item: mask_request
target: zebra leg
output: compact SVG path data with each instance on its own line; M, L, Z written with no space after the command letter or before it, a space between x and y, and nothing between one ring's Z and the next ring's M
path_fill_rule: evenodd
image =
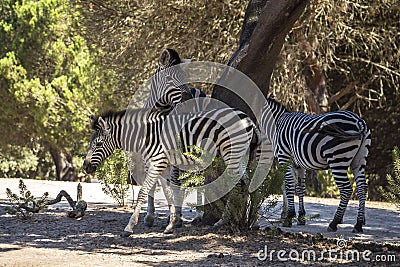
M139 216L141 208L143 204L145 198L148 194L151 189L156 183L158 177L163 171L166 167L165 165L150 165L146 174L145 181L144 179L143 185L139 192L137 203L133 213L129 220L129 221L124 230L123 236L126 237L132 234L134 226L138 223Z
M362 225L366 224L365 223L365 207L366 193L368 188L366 183L365 176L365 167L367 162L366 159L369 153L368 149L371 144L370 132L369 131L363 139L359 149L356 154L351 163L350 166L354 175L356 183L357 196L359 200L359 206L357 218L357 221L354 227L353 232L363 232Z
M177 217L177 221L174 227L177 228L182 227L183 223L182 222L182 208L184 199L185 189L181 187L181 183L179 180L180 171L179 170L176 166L171 166L170 175L171 182L173 193L174 203L176 210Z
M283 226L286 227L291 227L292 225L292 220L296 215L294 203L294 183L293 166L289 165L288 169L285 175L285 193L287 197L288 205L288 210L287 215L283 222Z
M288 210L288 202L285 188L285 184L283 182L282 187L282 199L283 197L282 202L283 202L282 205L281 220L283 220L287 218Z
M163 189L164 194L167 200L168 205L169 209L169 222L164 231L165 234L168 234L173 232L173 228L174 229L177 222L177 216L173 198L173 192L169 184L165 179L161 179L161 182Z
M147 209L147 213L144 219L144 222L145 226L150 227L152 227L154 223L155 214L154 197L156 186L156 184L154 184L154 185L150 190L148 196L148 201L147 205L148 205Z
M362 227L365 223L365 208L366 194L367 186L365 178L365 173L364 166L366 165L363 165L353 169L352 165L352 170L355 178L356 184L357 195L359 202L359 206L358 210L357 221L354 227L353 232L358 233L363 231Z
M299 198L299 206L298 221L298 225L305 225L306 223L305 215L306 215L305 209L304 206L305 184L305 170L301 168L296 168L297 178L297 180L296 191Z
M343 217L349 201L352 193L352 187L349 180L347 176L347 172L348 166L338 166L336 167L331 167L333 176L336 183L339 189L340 195L340 202L336 212L332 221L329 225L327 231L329 232L333 232L337 231L337 225L343 221Z

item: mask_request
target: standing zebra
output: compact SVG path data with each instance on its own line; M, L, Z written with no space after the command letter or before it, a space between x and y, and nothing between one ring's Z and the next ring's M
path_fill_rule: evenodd
M297 173L298 183L296 188L299 196L299 222L304 224L304 217L305 213L303 199L305 192L304 182L305 176L304 170L321 170L330 168L340 192L340 203L332 222L329 224L328 231L336 231L338 224L342 222L343 216L352 193L352 187L347 176L348 167L350 167L355 177L357 194L359 205L357 221L352 232L363 232L362 226L365 221L365 205L367 185L365 178L365 172L366 160L371 141L370 131L365 122L357 115L349 111L338 111L315 115L296 112L288 112L285 107L278 103L272 98L268 98L264 107L261 122L262 126L272 143L275 155L278 159L279 164L284 164L293 161L293 165L290 165L285 176L285 191L288 201L288 212L286 222L287 226L291 226L291 220L296 214L294 204L294 185L293 166ZM270 130L275 127L275 131Z
M190 152L195 145L203 151L207 151L212 155L220 154L225 163L227 171L232 177L229 184L235 186L240 179L246 179L246 174L243 168L243 159L253 137L254 125L249 117L241 111L226 108L224 109L216 109L198 113L178 115L166 115L165 113L148 109L129 110L115 113L108 113L93 119L91 126L94 131L90 141L89 150L85 159L83 167L87 173L93 173L100 164L116 149L138 152L142 155L148 167L143 185L139 192L138 200L134 212L125 228L125 235L130 235L138 221L139 213L144 199L156 182L159 175L166 169L169 164L186 166L196 164L192 157L185 156L185 152ZM167 195L170 212L170 221L164 233L171 232L177 220L175 209L171 196ZM217 225L224 224L227 217L225 213Z
M150 95L148 97L143 107L146 108L152 108L167 113L186 100L202 97L206 97L205 93L198 89L188 87L185 83L186 78L184 72L179 68L179 64L189 62L188 60L181 60L178 53L174 49L166 48L161 54L158 60L157 69L155 74L151 79ZM177 204L176 210L178 217L176 227L182 226L181 213L184 192L176 189L180 187L181 183L179 180L180 171L176 166L170 166L170 177L168 180L173 186L174 192L165 192L170 189L163 184L163 189L165 194L174 194L174 200ZM154 212L155 214L154 200L155 184L148 194L147 213L144 219L145 225L151 227L154 222ZM143 168L140 162L136 162L136 168ZM196 105L195 110L196 112L201 111ZM144 166L147 171L148 166Z

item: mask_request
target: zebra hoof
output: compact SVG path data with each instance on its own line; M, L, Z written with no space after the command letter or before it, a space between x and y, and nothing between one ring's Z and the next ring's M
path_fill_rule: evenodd
M287 218L283 220L282 225L284 227L292 227L292 218Z
M154 224L154 216L150 215L146 215L144 219L144 225L148 227L152 227Z
M354 227L352 231L354 233L361 233L363 232L362 225L363 223L361 222L359 223L357 223Z
M173 229L180 228L183 226L183 223L181 219L179 219L173 224L173 228L175 228ZM169 224L170 226L170 221L168 220L166 224L163 225L163 227L168 227Z
M164 231L163 233L166 234L171 234L175 231L173 231L173 227L172 226L168 226Z
M336 232L337 231L337 227L332 225L329 225L327 229L327 232Z
M284 220L284 222L282 224L283 227L288 227L288 228L292 227L292 222L287 220Z
M167 229L163 231L163 234L173 234L174 230L173 232L173 229L168 229L167 231Z
M128 237L134 233L131 232L125 231L120 235L125 238Z
M327 232L336 232L337 231L337 227L336 229L332 228L329 226L328 225Z

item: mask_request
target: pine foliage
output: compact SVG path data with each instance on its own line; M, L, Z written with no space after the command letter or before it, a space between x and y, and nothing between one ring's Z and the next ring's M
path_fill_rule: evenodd
M388 184L385 189L382 187L380 187L380 190L385 199L390 202L396 204L397 207L400 211L400 149L397 147L395 147L392 152L393 164L393 174L387 174L387 176L386 176Z
M97 177L100 181L102 185L103 192L113 198L117 202L119 206L125 206L127 195L129 188L127 181L128 174L129 172L127 164L125 164L125 156L123 152L114 152L112 156L109 157L105 163L101 166L97 172Z

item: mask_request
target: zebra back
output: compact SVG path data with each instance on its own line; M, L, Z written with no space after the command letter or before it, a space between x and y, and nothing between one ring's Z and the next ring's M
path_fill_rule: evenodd
M333 137L344 141L348 140L352 140L361 139L367 134L368 128L365 122L355 114L349 111L339 111L322 114L324 115L320 121L315 125L304 128L303 132L305 133L314 134L318 133L319 134ZM332 117L328 115L335 115L343 117L345 116L346 119L341 119L343 120L336 123L331 122L328 120ZM346 124L345 120L349 121L346 123L352 123L359 129L348 129L349 127L344 125Z

